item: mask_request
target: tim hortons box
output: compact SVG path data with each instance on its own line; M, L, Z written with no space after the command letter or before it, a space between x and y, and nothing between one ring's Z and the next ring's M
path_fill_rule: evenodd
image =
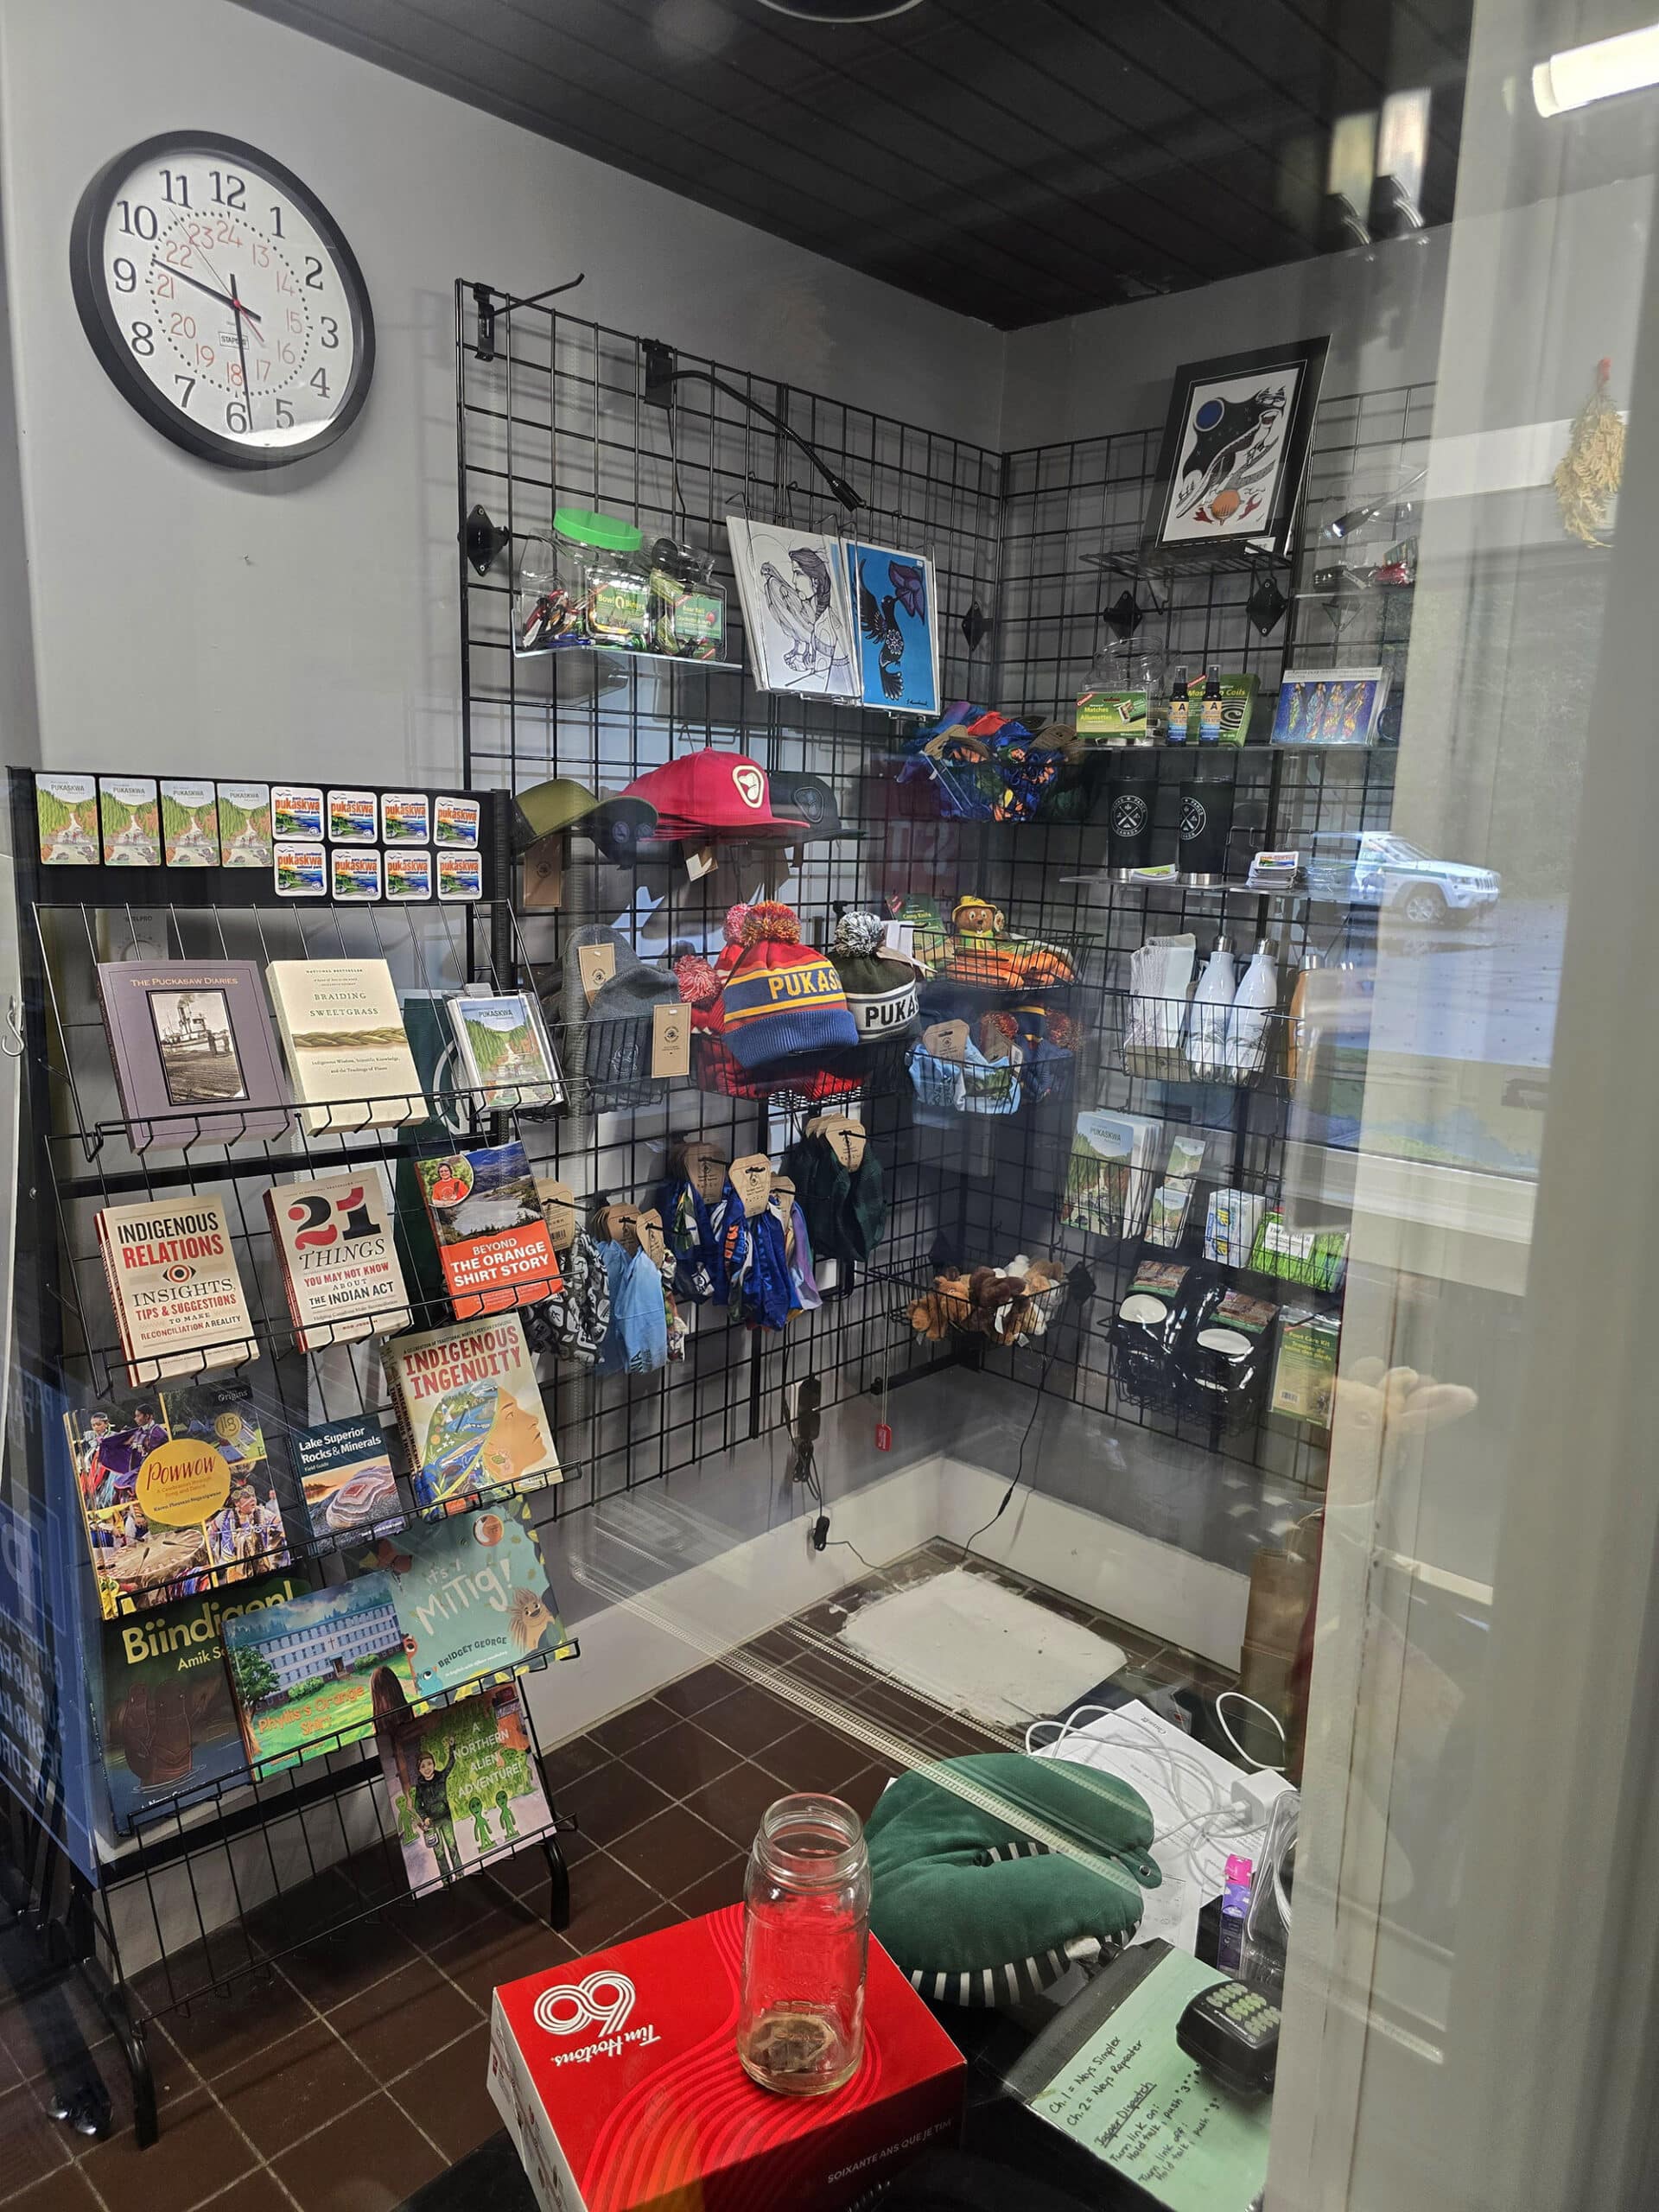
M960 2125L966 2078L963 2057L877 1942L870 1940L864 2055L859 2071L838 2092L794 2098L760 2088L741 2069L735 2050L742 1941L742 1908L734 1906L497 1988L493 1993L489 2083L543 2212L845 2212L928 2149L954 2144Z

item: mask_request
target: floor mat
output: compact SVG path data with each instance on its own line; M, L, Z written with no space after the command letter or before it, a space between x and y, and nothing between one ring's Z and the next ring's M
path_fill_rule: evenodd
M836 1641L868 1663L948 1707L1001 1727L1016 1726L1064 1708L1124 1663L1124 1651L1096 1631L1062 1618L987 1576L957 1567L913 1587L868 1601L846 1623Z

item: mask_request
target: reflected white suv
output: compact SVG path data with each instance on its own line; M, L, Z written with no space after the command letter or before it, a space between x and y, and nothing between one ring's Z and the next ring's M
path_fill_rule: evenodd
M1393 832L1364 832L1331 836L1316 835L1307 869L1310 893L1315 897L1388 909L1414 926L1429 927L1454 915L1465 917L1491 907L1500 896L1501 880L1493 871L1433 857Z

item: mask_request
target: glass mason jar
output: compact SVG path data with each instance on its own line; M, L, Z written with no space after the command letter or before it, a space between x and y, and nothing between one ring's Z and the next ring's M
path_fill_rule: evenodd
M739 2059L751 2077L765 2088L792 2094L819 2094L836 2089L854 2075L861 2061L871 1876L861 1821L849 1805L832 1797L799 1793L776 1800L764 1815L752 1849L746 1881L743 1967L737 2038Z

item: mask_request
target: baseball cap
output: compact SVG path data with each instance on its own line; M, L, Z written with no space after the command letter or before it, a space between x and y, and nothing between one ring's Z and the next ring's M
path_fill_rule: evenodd
M657 810L658 835L673 837L710 830L732 834L802 836L810 831L813 825L799 814L774 811L767 772L748 757L706 747L677 757L632 779L621 796L648 802Z
M528 788L515 796L515 843L521 849L556 833L592 812L599 803L594 793L574 779L560 776Z
M814 839L862 837L862 831L849 831L843 826L833 786L823 778L803 771L772 770L770 779L772 804L784 814L803 818L809 825L808 836Z

